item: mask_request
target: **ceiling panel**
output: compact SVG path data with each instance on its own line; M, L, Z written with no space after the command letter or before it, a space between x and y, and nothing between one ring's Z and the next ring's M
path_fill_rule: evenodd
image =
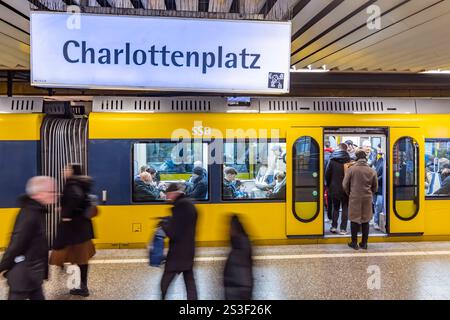
M352 42L361 39L354 33L359 30L368 31L366 25L368 18L367 12L360 12L324 35L320 38L299 52L296 52L296 49L293 49L293 54L290 61L299 68L306 66L311 62L305 64L302 60L311 56L314 57L322 55L327 49L329 53L333 52L333 48L338 47L341 41L342 40ZM380 9L382 13L387 11L395 7L404 2L404 0L382 0L375 3Z
M208 11L211 12L216 12L225 13L229 12L232 4L233 0L210 0L209 3Z
M359 36L360 40L355 43L350 38L339 43L339 45L334 47L334 53L330 49L328 55L322 55L327 53L327 50L321 55L322 59L310 59L306 59L305 63L316 63L320 65L326 64L329 67L339 67L343 60L348 61L353 65L355 59L358 55L364 59L368 59L368 55L359 52L371 46L375 46L392 38L391 45L395 50L399 50L398 46L405 42L412 41L419 45L417 34L429 22L450 11L450 1L445 1L420 12L418 11L437 1L424 0L421 4L417 2L411 2L404 5L403 16L393 10L392 15L396 14L394 20L390 14L386 15L386 19L382 19L383 23L388 23L379 31L371 31L367 29L354 33ZM422 37L423 39L433 36L433 31L440 26L432 23ZM384 59L383 50L377 50L376 56L380 67L388 61ZM441 19L441 26L446 26L447 30L450 25L445 19Z
M431 69L450 68L450 0L280 0L276 1L262 0L241 0L235 3L231 0L209 0L208 12L227 13L239 3L240 14L258 14L268 8L267 19L272 20L288 19L294 13L292 20L292 46L291 63L298 69L310 66L318 68L324 65L333 70L402 71L418 72ZM29 20L30 0L1 0L4 5L0 5L0 65L13 69L19 64L29 68ZM370 30L366 25L369 15L366 10L369 5L377 5L382 14L380 30ZM177 11L199 11L199 0L174 0ZM140 0L145 9L166 10L165 0ZM131 0L107 0L111 7L134 8ZM62 0L41 0L44 5L51 8L64 8L65 4ZM99 7L99 0L87 0L88 5Z

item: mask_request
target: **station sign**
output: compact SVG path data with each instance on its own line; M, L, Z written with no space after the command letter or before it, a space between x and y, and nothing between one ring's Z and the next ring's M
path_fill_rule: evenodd
M289 92L290 49L291 43L291 23L239 20L197 19L131 16L121 16L52 12L31 12L31 85L43 87L57 87L95 89L114 89L186 91L280 94Z

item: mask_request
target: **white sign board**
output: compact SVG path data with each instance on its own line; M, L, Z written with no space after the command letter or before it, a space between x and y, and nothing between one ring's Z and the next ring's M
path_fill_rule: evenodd
M36 86L51 87L192 91L259 93L285 93L289 91L291 22L245 21L126 16L38 12L31 12L31 83Z

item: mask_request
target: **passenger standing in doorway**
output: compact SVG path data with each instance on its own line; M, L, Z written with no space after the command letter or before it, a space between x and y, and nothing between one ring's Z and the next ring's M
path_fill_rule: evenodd
M19 198L21 208L17 216L9 245L2 258L0 264L0 274L6 271L5 277L7 278L9 287L9 300L46 300L42 288L43 281L48 278L48 249L45 227L47 210L46 206L54 203L56 199L55 194L55 183L54 179L44 176L32 177L27 183L26 188L26 195Z
M331 144L329 140L325 142L324 155L324 166L325 171L329 163L331 156L333 152L333 148L331 148ZM332 200L330 195L330 191L325 184L326 199L327 213L327 217L328 221L332 222Z
M383 186L384 162L384 154L380 144L377 147L377 154L376 159L373 165L375 170L377 174L378 189L375 193L374 198L374 230L380 230L380 215L383 211L384 207Z
M61 223L60 223L50 259L50 264L62 267L66 262L77 265L80 269L81 281L80 288L70 290L70 294L86 297L90 295L88 287L88 262L96 253L94 245L92 241L94 234L92 222L86 213L91 204L89 196L91 192L92 184L92 179L84 175L80 164L71 164L66 167L64 171L65 182L61 202Z
M331 156L325 172L325 179L327 188L329 191L329 195L332 200L332 225L329 232L337 233L340 207L342 206L342 212L340 228L340 234L344 235L347 234L348 214L348 197L343 188L342 184L344 179L345 173L344 165L350 161L350 157L347 151L347 145L341 142Z
M165 299L169 285L177 274L183 273L184 280L186 287L188 300L197 300L197 291L193 271L193 267L195 252L195 237L197 217L197 210L191 201L187 198L182 190L182 186L173 182L168 187L166 191L166 199L173 203L172 213L172 217L162 224L162 227L169 239L169 247L164 272L161 281L161 285L162 299Z
M373 194L377 191L378 185L376 172L367 163L367 156L364 150L358 149L355 154L357 162L347 170L344 178L343 185L344 190L349 196L349 216L351 223L351 235L352 241L347 245L356 250L360 248L367 249L369 229L369 222L372 217L372 204ZM360 228L362 228L362 240L358 248L357 238L357 234Z
M357 147L353 142L352 140L349 140L345 141L345 145L346 144L348 148L347 151L349 154L351 160L356 160L355 152L356 152Z

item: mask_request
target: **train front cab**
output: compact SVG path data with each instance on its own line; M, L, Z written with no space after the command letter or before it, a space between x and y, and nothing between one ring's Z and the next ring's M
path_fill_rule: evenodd
M384 152L383 185L379 186L382 191L384 209L380 219L381 231L376 231L371 228L370 234L375 236L398 235L420 236L425 232L424 194L420 188L420 181L424 181L424 172L420 166L420 159L424 159L424 137L421 129L412 127L407 128L397 127L372 127L368 128L356 127L337 128L327 127L290 127L287 132L287 150L292 153L287 158L288 183L286 202L286 234L288 238L298 238L335 237L329 231L330 224L326 223L325 214L327 208L325 197L324 175L326 164L324 150L324 143L334 137L336 143L345 141L349 138L360 141L365 138L372 146L379 145Z

